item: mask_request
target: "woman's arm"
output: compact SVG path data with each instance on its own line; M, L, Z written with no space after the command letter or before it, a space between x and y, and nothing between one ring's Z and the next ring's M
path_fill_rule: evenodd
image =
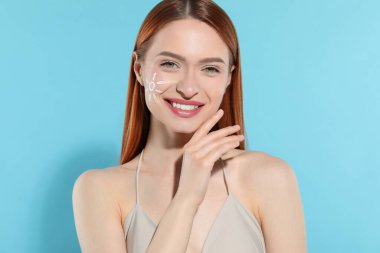
M253 183L258 191L259 201L259 210L266 247L266 253L307 253L306 231L302 203L296 176L292 168L283 159L268 155L261 164L259 172L255 174L255 178Z
M75 224L82 253L127 253L126 241L124 237L124 233L121 221L120 209L111 192L111 180L107 180L107 174L102 170L95 169L86 171L79 176L74 185L72 198ZM148 247L147 252L162 253L160 252L171 253L185 252L188 244L194 217L199 206L176 194L160 221L156 231Z
M198 208L198 206L185 199L175 195L165 213L161 219L156 231L151 242L150 243L146 252L149 253L173 253L186 252L187 247L195 214Z
M98 169L86 171L79 176L74 184L72 196L74 217L76 229L82 253L106 253L110 252L117 253L127 253L123 228L121 224L121 219L120 208L117 202L113 197L110 190L112 188L105 172Z

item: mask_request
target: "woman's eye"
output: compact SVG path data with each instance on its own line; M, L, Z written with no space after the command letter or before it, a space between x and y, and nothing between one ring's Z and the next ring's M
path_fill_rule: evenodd
M161 62L160 66L170 69L174 69L179 67L178 66L175 62L170 61L166 61L162 63ZM205 68L206 72L211 73L217 73L221 72L216 68L210 66Z
M220 72L217 68L213 67L208 67L204 69L208 70L205 72L214 73L219 73Z
M171 68L176 67L174 66L178 66L173 62L168 61L161 63L160 66Z

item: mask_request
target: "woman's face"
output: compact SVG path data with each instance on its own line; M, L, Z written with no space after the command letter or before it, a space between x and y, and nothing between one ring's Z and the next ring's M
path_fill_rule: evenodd
M203 122L211 117L219 108L225 91L231 80L231 72L235 66L229 69L229 50L227 46L214 29L201 21L194 19L182 19L168 24L155 35L142 63L136 62L134 69L138 80L145 88L145 101L153 117L175 132L190 133L195 132ZM171 104L166 101L168 99L181 99L193 104L197 102L202 104L195 114L191 111L179 109L179 114L172 111ZM190 105L187 109L193 109Z

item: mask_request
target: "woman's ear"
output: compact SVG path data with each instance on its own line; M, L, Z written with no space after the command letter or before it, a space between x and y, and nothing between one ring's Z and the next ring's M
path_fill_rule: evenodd
M235 68L235 66L234 64L231 68L231 69L228 75L229 75L228 77L227 88L229 86L231 81L232 73Z
M134 62L133 67L136 78L139 83L143 86L144 86L143 78L142 73L142 66L138 58L136 51L134 51L133 54Z

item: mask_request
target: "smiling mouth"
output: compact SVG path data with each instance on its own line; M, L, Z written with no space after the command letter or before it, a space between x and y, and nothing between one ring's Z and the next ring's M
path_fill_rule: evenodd
M204 106L204 104L200 105L190 104L183 104L174 102L168 99L164 99L167 103L174 107L176 106L174 104L182 106L184 106L188 107L188 106L192 107L199 108ZM177 107L175 108L182 109L178 107Z
M190 105L178 104L170 100L165 98L165 103L168 107L172 113L173 113L177 116L183 118L189 118L194 116L198 114L203 108L204 104L197 106L199 105Z

